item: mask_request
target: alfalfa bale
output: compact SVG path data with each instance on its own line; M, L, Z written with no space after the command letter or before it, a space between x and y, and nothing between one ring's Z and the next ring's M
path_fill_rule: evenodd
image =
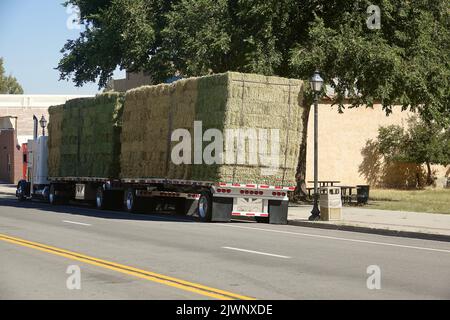
M146 86L126 92L123 122L121 165L121 176L125 178L147 178L151 177L211 181L221 181L237 183L263 183L279 185L295 185L295 174L298 158L302 127L301 118L305 110L303 106L303 82L298 80L230 72L222 74L181 80L174 83L154 86ZM194 121L201 121L204 132L209 129L217 129L224 133L228 130L253 129L258 135L246 143L245 153L258 159L259 163L245 163L193 164L194 136ZM278 139L277 144L279 151L276 168L261 163L261 155L250 149L250 145L259 147L269 141L266 147L270 150L270 141L263 140L258 130L278 130ZM183 129L190 133L191 141L190 164L175 164L171 158L171 151L180 142L171 140L171 134L177 129ZM202 150L211 142L202 142ZM237 144L230 151L238 152Z
M302 126L301 117L304 111L303 104L303 81L275 77L267 77L259 75L234 73L226 73L225 77L227 81L226 87L224 92L220 81L214 81L212 86L208 81L208 77L203 78L199 83L196 120L202 120L205 124L203 130L210 128L209 124L224 131L232 129L240 130L253 129L258 136L261 129L269 131L268 141L250 140L245 143L245 154L250 155L249 144L259 144L256 149L261 149L259 143L263 144L268 142L266 147L270 149L270 130L279 130L279 139L277 143L279 150L277 168L263 165L259 156L257 164L251 164L248 160L243 164L238 163L237 155L238 151L236 142L231 150L235 153L236 158L234 162L213 166L207 169L205 165L193 165L193 179L244 183L248 182L281 185L295 185L295 175L298 158ZM216 80L223 79L223 76L218 76ZM213 117L212 110L216 111Z
M50 138L49 163L50 176L63 177L99 177L114 178L119 176L120 166L120 147L121 117L123 102L123 95L115 93L99 94L92 98L80 98L67 101L64 105L50 108L49 134ZM58 144L53 137L60 137Z
M61 126L62 128L63 109L63 105L49 107L48 111L50 120L47 128L49 135L47 144L48 146L48 172L49 176L59 176L59 171L61 160L61 149L62 133Z

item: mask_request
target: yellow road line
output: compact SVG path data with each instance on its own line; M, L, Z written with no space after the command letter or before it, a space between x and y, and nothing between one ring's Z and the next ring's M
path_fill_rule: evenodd
M192 292L209 297L222 300L233 300L237 299L242 300L253 300L253 298L206 286L183 280L144 270L104 260L59 248L50 246L43 244L5 235L0 234L0 240L11 243L31 248L64 257L69 259L76 260L89 264L112 270L169 286L183 290Z

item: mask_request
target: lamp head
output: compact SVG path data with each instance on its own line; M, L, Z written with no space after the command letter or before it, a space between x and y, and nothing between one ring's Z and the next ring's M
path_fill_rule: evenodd
M315 93L317 93L321 92L323 87L324 81L320 75L318 71L315 71L314 75L312 76L310 80L311 88Z
M47 121L43 115L42 116L39 122L42 129L43 127L43 130L46 126L47 125Z

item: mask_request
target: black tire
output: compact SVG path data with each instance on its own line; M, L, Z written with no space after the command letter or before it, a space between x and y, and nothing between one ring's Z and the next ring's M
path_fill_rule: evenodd
M55 205L58 204L58 200L59 200L56 194L56 188L54 184L51 184L50 187L48 197L48 201L51 205Z
M259 223L269 223L269 217L255 217L255 221Z
M125 212L126 211L131 213L135 213L136 212L138 207L137 198L135 192L136 191L132 188L129 188L125 190L124 195L124 200L123 200Z
M201 221L206 222L210 222L212 219L212 196L210 192L205 191L201 193L198 203L198 215Z
M102 186L101 186L97 188L96 195L95 205L97 209L104 210L108 209L110 206L110 198L108 192L105 191Z
M28 188L29 189L27 181L23 180L22 180L18 182L16 193L16 197L17 197L19 201L23 201L27 200L27 196L29 192Z

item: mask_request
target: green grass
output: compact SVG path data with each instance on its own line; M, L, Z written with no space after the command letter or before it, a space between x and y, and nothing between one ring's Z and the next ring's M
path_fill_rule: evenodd
M414 190L403 190L381 189L370 190L369 203L366 207L368 208L388 210L420 212L441 213L450 214L450 189L436 189Z

